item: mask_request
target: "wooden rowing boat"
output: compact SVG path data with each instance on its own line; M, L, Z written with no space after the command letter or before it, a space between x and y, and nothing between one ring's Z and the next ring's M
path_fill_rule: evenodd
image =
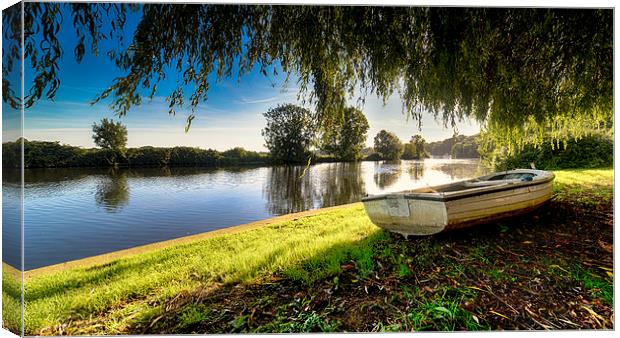
M487 175L478 178L430 187L426 187L395 193L369 196L362 199L367 213L372 222L380 227L405 236L414 235L430 235L444 231L462 228L532 211L551 199L554 174L547 171L528 169L517 169Z

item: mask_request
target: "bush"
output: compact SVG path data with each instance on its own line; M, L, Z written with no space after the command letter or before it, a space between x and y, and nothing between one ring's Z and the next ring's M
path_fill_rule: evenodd
M561 144L553 146L550 142L546 142L538 148L531 146L527 146L513 155L503 156L502 157L499 150L494 150L486 159L495 169L500 170L519 168L529 168L532 161L538 169L559 169L582 168L593 168L609 166L613 165L613 140L610 136L600 133L577 139L570 139L565 145Z
M269 158L268 154L251 151L246 150L240 147L236 147L220 153L222 156L220 160L220 165L226 165L249 164L258 164L265 163L269 162Z
M13 142L7 142L2 144L2 164L3 168L21 168L21 138Z
M166 166L170 164L171 150L168 148L159 148L148 146L137 148L132 148L128 149L127 154L128 161L129 165L148 166Z
M369 155L364 159L367 161L378 161L382 159L380 155L377 153L373 153Z

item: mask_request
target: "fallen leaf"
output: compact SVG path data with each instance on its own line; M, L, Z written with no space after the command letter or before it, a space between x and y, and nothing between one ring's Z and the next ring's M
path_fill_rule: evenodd
M486 290L484 290L475 286L465 286L468 288L477 290L481 291L486 292Z
M494 311L490 311L490 312L506 319L510 320L511 319L506 316L498 312Z
M569 273L569 271L567 271L567 270L563 268L558 265L554 264L553 264L548 267L557 268L567 273Z
M344 270L349 270L354 269L354 265L350 264L344 264L346 265L342 265L341 268Z

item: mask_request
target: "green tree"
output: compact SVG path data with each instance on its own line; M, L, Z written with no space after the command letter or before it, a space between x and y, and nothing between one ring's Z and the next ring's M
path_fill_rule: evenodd
M180 76L176 87L167 93L171 112L185 104L194 107L206 99L210 82L234 75L240 76L258 68L265 75L280 71L298 78L302 94L314 102L322 127L327 128L345 105L349 95L362 99L369 92L385 100L395 93L401 96L404 112L419 122L423 111L428 111L449 126L465 116L475 118L490 132L496 133L498 142L540 142L548 129L566 131L551 133L552 139L568 139L592 131L591 127L613 118L613 9L384 7L372 6L300 6L185 4L95 4L42 2L25 2L24 7L24 49L20 48L22 22L21 5L11 7L3 18L6 45L3 63L3 98L16 107L21 101L9 80L22 51L33 71L33 82L26 84L25 106L29 107L43 95L53 99L60 84L58 73L63 47L59 39L62 21L71 17L77 36L74 54L79 62L87 50L97 54L100 40L110 38L120 40L124 34L126 13L131 10L140 11L138 24L129 43L112 43L116 48L107 52L123 73L98 95L97 100L110 98L113 110L122 116L133 106L141 104L143 93L156 94L158 83L166 77L166 69L174 69ZM188 125L195 116L189 115Z
M354 161L360 159L362 155L361 153L365 143L369 126L368 122L362 111L353 107L344 108L342 119L338 123L332 124L322 137L321 150L334 155L340 159L346 161Z
M379 154L380 158L387 160L395 160L399 159L403 151L403 147L401 142L399 138L393 133L385 130L381 130L374 138L374 147L375 151Z
M401 158L409 160L412 159L421 159L429 157L429 156L426 150L426 142L422 136L418 135L414 135L408 143L404 144L404 150Z
M125 155L127 139L127 128L120 122L115 122L111 119L103 118L100 123L93 123L92 129L93 133L92 137L96 145L111 152L108 160L111 164L117 164L118 156L124 157Z
M468 140L464 140L464 141L454 144L452 148L451 153L452 158L479 158L480 156L477 150L478 145L474 142Z
M262 134L265 139L265 145L275 160L287 163L302 162L307 160L310 153L310 146L312 145L316 130L315 115L308 109L291 104L285 104L270 109L263 114L267 121L266 127L262 130Z
M96 145L105 149L109 149L121 152L125 151L127 140L127 129L120 121L115 123L112 119L103 118L99 124L93 123L92 129L93 133L92 137Z

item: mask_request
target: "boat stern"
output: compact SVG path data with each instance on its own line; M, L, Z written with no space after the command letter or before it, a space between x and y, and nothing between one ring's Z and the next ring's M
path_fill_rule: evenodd
M438 201L414 199L407 198L406 194L391 194L389 195L372 196L362 199L367 214L372 222L376 225L392 232L399 233L406 237L410 235L420 236L425 235L431 235L440 232L445 228L447 221L445 203Z

